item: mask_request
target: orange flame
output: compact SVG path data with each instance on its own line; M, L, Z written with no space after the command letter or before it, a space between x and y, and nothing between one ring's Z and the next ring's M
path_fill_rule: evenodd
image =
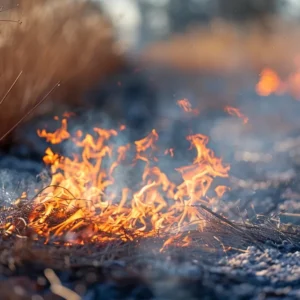
M166 149L164 153L166 155L171 155L169 156L174 157L174 149L172 148L168 149Z
M228 106L227 106L224 108L225 112L226 112L231 115L236 116L237 116L237 117L242 119L244 124L248 123L249 119L248 117L241 113L239 109L234 107Z
M192 113L194 115L199 115L199 110L197 109L193 109L191 103L188 101L189 100L185 98L177 101L178 106L184 110L184 111L188 113Z
M266 68L262 71L260 75L260 79L256 86L256 91L258 95L264 96L268 96L272 94L276 94L289 93L295 98L299 100L300 98L300 72L298 71L293 72L286 80L281 80L279 76L276 72L271 69ZM299 65L298 68L299 71Z
M56 131L57 132L52 133L48 133L45 129L41 130L38 130L37 133L39 137L46 138L47 143L48 142L50 142L53 144L58 144L67 139L70 138L70 135L68 131L67 130L67 119L63 119L61 128ZM55 120L58 120L57 116L56 118L55 116Z
M173 171L181 175L182 181L177 184L171 181L166 173L160 169L158 159L160 150L157 145L159 134L154 130L147 136L131 145L127 144L119 146L115 145L113 141L118 135L118 131L94 128L94 133L84 135L80 130L71 137L67 130L67 118L61 120L61 127L53 133L38 130L39 135L51 143L56 144L66 139L71 140L81 154L74 153L72 158L58 155L48 148L43 159L46 164L50 165L52 176L51 184L34 199L34 207L30 214L28 226L34 230L37 234L46 238L46 242L52 237L63 239L65 244L92 242L103 242L119 240L127 241L132 240L136 237L154 237L158 234L171 234L175 230L178 234L191 223L201 229L206 225L201 212L197 207L197 203L210 203L207 194L215 177L228 177L229 166L223 165L222 160L215 156L214 152L206 146L210 138L200 134L191 135L187 138L197 155L191 165L183 166ZM225 187L221 186L215 189L217 196L221 196L225 191ZM129 184L130 180L141 176L137 184ZM6 229L10 232L14 229L13 224L6 225ZM182 239L183 246L188 244L189 238ZM173 156L173 149L169 149L166 153ZM140 166L142 170L139 175Z
M268 96L278 91L281 85L281 81L279 77L276 72L271 69L267 68L262 71L260 75L260 79L257 85L256 86L256 93L262 96Z

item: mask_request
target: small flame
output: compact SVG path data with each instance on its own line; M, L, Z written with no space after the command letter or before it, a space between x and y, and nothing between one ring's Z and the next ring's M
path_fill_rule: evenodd
M62 142L62 141L70 138L70 135L68 131L67 130L67 120L65 117L62 121L62 125L60 129L59 129L53 133L48 133L45 129L41 130L38 130L37 133L39 137L46 138L47 143L48 142L50 142L53 144L58 144ZM58 117L55 117L55 120L58 120Z
M260 75L260 79L256 86L256 91L258 95L263 96L269 96L273 94L278 94L289 93L295 98L299 100L300 98L300 72L298 71L293 72L286 80L281 80L278 74L274 70L266 68L262 71ZM299 71L299 65L298 68Z
M170 149L166 149L164 153L166 155L170 155L168 156L174 157L174 149L172 148L168 148Z
M228 106L227 105L224 109L227 113L233 116L237 116L237 117L242 119L244 124L247 124L249 120L249 118L242 113L241 113L239 109L234 107Z
M271 69L267 68L262 71L260 75L260 79L257 85L256 86L256 93L262 96L268 96L278 91L281 85L281 81L279 77L276 72Z
M177 101L178 106L184 110L185 112L190 113L194 115L199 115L199 110L197 109L193 109L191 104L188 99L185 98Z
M76 116L76 114L72 112L65 112L63 115L64 118L70 118L74 116Z
M123 124L122 123L119 127L120 132L121 131L124 131L126 128L127 127Z

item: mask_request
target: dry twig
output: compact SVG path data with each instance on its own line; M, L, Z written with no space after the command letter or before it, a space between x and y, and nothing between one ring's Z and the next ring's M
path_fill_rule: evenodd
M71 290L67 288L62 285L60 280L52 269L46 269L44 272L46 278L47 278L51 285L50 288L53 293L67 300L80 300L81 298L78 294Z

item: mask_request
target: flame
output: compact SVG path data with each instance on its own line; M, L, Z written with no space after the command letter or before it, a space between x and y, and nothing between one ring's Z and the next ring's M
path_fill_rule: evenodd
M199 110L195 108L196 109L193 109L191 104L188 99L185 98L177 101L178 106L184 110L185 112L190 113L196 116L199 115Z
M37 133L39 137L46 138L47 143L48 142L50 142L53 144L58 144L62 142L62 141L70 138L70 135L68 131L67 130L67 119L63 119L61 128L56 131L53 133L48 133L45 129L41 130L38 130ZM53 119L58 120L59 120L57 116Z
M166 155L171 155L169 156L174 157L174 149L172 148L168 148L170 149L166 149L164 153Z
M282 80L279 76L273 69L267 68L262 71L260 75L260 79L256 86L256 91L258 95L263 96L269 96L273 94L278 94L289 93L298 100L300 99L300 71L298 71L300 68L298 67L296 71L290 74L286 80Z
M262 71L260 75L260 79L257 85L256 86L256 91L259 95L264 96L268 96L278 91L281 85L281 81L277 73L271 69L267 68Z
M205 223L202 213L196 205L200 203L209 204L212 200L207 195L215 178L219 177L223 178L228 177L229 166L223 164L222 159L215 156L214 152L207 147L209 137L199 134L189 135L187 139L196 153L193 163L173 170L171 174L177 173L181 180L177 183L170 180L168 174L159 167L160 150L157 144L160 135L153 129L146 137L131 144L120 145L115 143L120 131L125 130L125 126L120 126L118 131L111 129L94 128L93 133L84 134L79 130L72 135L68 131L68 113L61 121L61 127L54 132L48 132L44 129L38 131L38 135L52 144L56 144L68 140L74 144L75 153L70 157L60 155L56 153L49 147L46 151L43 160L45 164L49 165L52 176L50 184L34 199L33 208L30 213L27 224L38 235L44 237L46 244L52 237L67 245L74 244L83 244L87 242L129 241L141 237L155 237L163 234L176 237L191 224L195 225L200 229L204 229ZM220 186L214 189L217 199L226 191L226 187ZM5 225L6 233L12 233L15 229L15 225L8 221ZM163 151L165 155L174 156L174 148ZM188 245L190 239L186 237L181 241L183 246ZM172 242L166 239L165 246Z
M248 123L249 119L249 118L242 113L241 113L239 109L234 107L228 106L227 106L224 108L225 112L226 112L231 115L236 116L237 116L237 117L242 119L244 124Z

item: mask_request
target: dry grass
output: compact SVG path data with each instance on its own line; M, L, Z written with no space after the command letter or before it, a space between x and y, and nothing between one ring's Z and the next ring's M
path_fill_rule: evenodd
M176 226L168 233L158 233L154 236L142 238L133 231L130 233L132 238L125 242L118 237L113 241L98 243L86 241L85 245L65 246L65 236L51 236L47 245L43 245L45 241L44 237L39 237L31 227L27 225L29 215L34 206L33 199L24 200L8 208L1 208L0 213L1 226L0 237L1 244L0 251L0 266L7 261L14 261L14 264L19 265L23 262L40 262L52 268L57 268L63 266L65 262L65 257L69 257L68 264L72 265L77 264L82 265L89 264L96 260L100 263L117 259L128 260L135 258L142 254L144 259L148 256L185 254L190 257L197 256L198 258L213 259L221 255L238 251L245 252L250 245L262 250L272 247L276 248L282 246L284 240L293 251L300 249L299 227L280 223L276 217L261 216L254 223L249 221L239 222L231 221L201 204L197 208L207 223L202 232L191 223L187 225L179 233ZM15 228L13 231L5 230L5 223L14 224ZM164 247L165 241L172 237L172 243ZM80 237L80 230L85 230L84 226L76 231ZM103 231L103 238L111 236Z
M60 88L52 95L47 100L38 111L43 112L56 104L79 104L80 95L93 84L100 81L123 64L113 37L113 30L110 23L99 9L86 1L60 0L27 0L21 2L20 7L2 13L3 19L13 20L18 22L0 22L0 100L2 100L0 117L1 121L0 136L4 134L17 122L59 82L61 82Z
M288 72L295 67L294 59L300 52L300 47L298 41L300 37L300 28L299 24L292 24L276 19L278 20L269 20L264 27L255 23L248 24L242 27L236 24L232 24L224 22L215 21L207 26L200 27L181 35L174 36L169 40L152 45L144 52L144 60L149 63L162 63L169 66L185 70L216 72L220 74L226 73L227 74L237 73L244 74L248 71L252 71L259 72L265 66L270 66L283 72Z

